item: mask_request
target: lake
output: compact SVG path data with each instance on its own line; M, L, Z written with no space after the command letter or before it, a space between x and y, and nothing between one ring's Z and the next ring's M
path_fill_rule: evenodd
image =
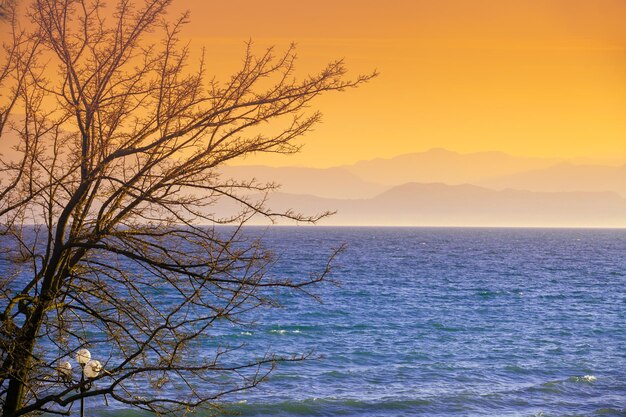
M253 346L270 346L279 351L313 351L323 358L279 368L262 388L245 394L232 409L246 416L291 416L314 415L396 416L407 415L444 416L491 415L504 416L626 416L626 230L385 228L302 228L275 228L266 232L266 240L280 255L279 272L306 270L332 246L345 242L348 250L338 259L338 269L333 276L341 286L325 286L319 291L323 304L299 296L283 300L284 307L263 316L257 327L243 333L242 338L254 339Z
M626 230L433 228L272 227L247 229L253 235L263 234L266 244L280 256L272 274L283 276L306 273L320 268L333 246L348 244L332 276L336 284L325 284L315 289L322 302L300 294L282 294L280 308L254 312L255 325L217 329L225 341L245 344L248 351L263 353L269 351L288 354L312 352L311 361L281 364L261 387L226 399L225 414L247 416L626 416ZM137 415L114 407L104 408L89 399L88 415L114 416Z

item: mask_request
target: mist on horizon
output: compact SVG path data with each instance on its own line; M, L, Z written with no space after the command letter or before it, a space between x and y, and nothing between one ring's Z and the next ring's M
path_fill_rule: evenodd
M386 226L464 226L567 227L626 227L626 164L616 165L576 164L563 159L517 157L499 152L483 152L463 154L442 149L432 149L428 151L402 155L388 159L379 158L326 169L305 167L274 167L258 165L222 167L221 174L229 177L278 184L279 188L269 195L269 206L278 211L294 208L307 214L319 213L330 210L338 213L319 222L323 225ZM217 208L226 213L228 208Z

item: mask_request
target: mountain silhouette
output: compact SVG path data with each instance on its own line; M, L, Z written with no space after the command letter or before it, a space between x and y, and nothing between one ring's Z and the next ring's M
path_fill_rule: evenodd
M499 152L483 152L463 154L438 148L424 152L405 154L389 159L374 159L340 167L367 181L375 182L388 185L397 185L409 182L440 182L448 184L455 184L474 183L487 178L514 174L532 170L547 168L562 161L555 159L518 157Z
M438 183L408 183L388 190L371 199L329 199L308 195L299 195L276 193L270 196L269 205L278 211L296 207L301 212L308 214L318 213L330 209L338 211L335 215L323 220L320 224L337 225L425 226L489 226L544 227L626 227L626 200L615 193L607 192L536 192L513 190L498 191L472 185L449 185Z
M324 169L312 168L290 167L244 166L225 166L219 170L224 177L245 180L250 180L254 178L258 181L264 183L274 182L278 185L281 192L296 194L310 194L327 198L364 198L373 197L389 187L377 183L364 180L342 168L332 168Z
M626 166L611 166L574 164L558 159L518 157L499 152L483 152L464 154L441 149L432 149L425 152L407 154L388 159L375 159L345 166L324 169L319 168L250 166L228 166L220 169L223 177L279 183L281 187L270 195L270 206L277 211L293 209L310 215L336 209L337 214L324 220L322 224L345 225L504 226L620 227L626 227ZM218 214L224 208L216 207Z
M588 165L576 165L568 163L563 163L548 168L489 178L478 181L477 183L486 187L497 189L513 188L522 190L555 192L556 191L611 191L619 193L622 197L626 197L626 165L616 167L610 166Z

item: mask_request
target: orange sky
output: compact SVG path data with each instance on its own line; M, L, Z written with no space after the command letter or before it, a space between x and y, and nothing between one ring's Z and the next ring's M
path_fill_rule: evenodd
M325 114L324 123L305 139L306 146L298 156L253 158L244 162L288 165L327 166L441 147L462 152L497 150L529 156L584 157L626 160L626 1L622 0L403 0L319 0L314 3L289 0L235 0L224 2L198 1L176 2L171 12L190 8L192 22L184 33L193 39L192 46L208 45L208 52L216 56L215 71L221 73L236 67L245 40L252 38L259 47L271 44L286 46L291 40L299 44L300 70L311 72L333 58L344 57L353 73L379 69L381 76L360 89L318 100L318 106Z
M319 70L332 59L344 58L352 74L380 71L380 77L356 90L325 96L312 104L324 112L324 122L303 139L304 147L300 154L289 156L275 155L252 157L239 162L244 164L293 165L325 167L439 147L461 152L498 150L521 156L580 158L626 163L626 0L318 0L314 2L287 0L175 1L169 12L171 19L188 9L192 20L183 33L197 52L206 47L210 70L223 80L239 67L246 40L252 39L260 50L267 46L287 47L292 40L298 43L300 75Z

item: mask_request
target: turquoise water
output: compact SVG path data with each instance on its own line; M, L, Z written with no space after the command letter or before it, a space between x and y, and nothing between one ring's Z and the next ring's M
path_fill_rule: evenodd
M254 234L264 234L266 243L281 255L273 274L283 276L317 269L331 248L345 242L348 248L340 257L333 277L337 284L325 284L316 290L323 303L299 294L282 295L282 308L257 313L257 325L222 330L224 340L245 344L250 351L272 351L289 354L313 352L311 361L282 365L258 388L226 399L224 415L265 416L626 416L626 230L359 228L279 228L250 230ZM113 407L106 409L90 402L89 414L105 416L138 415Z

